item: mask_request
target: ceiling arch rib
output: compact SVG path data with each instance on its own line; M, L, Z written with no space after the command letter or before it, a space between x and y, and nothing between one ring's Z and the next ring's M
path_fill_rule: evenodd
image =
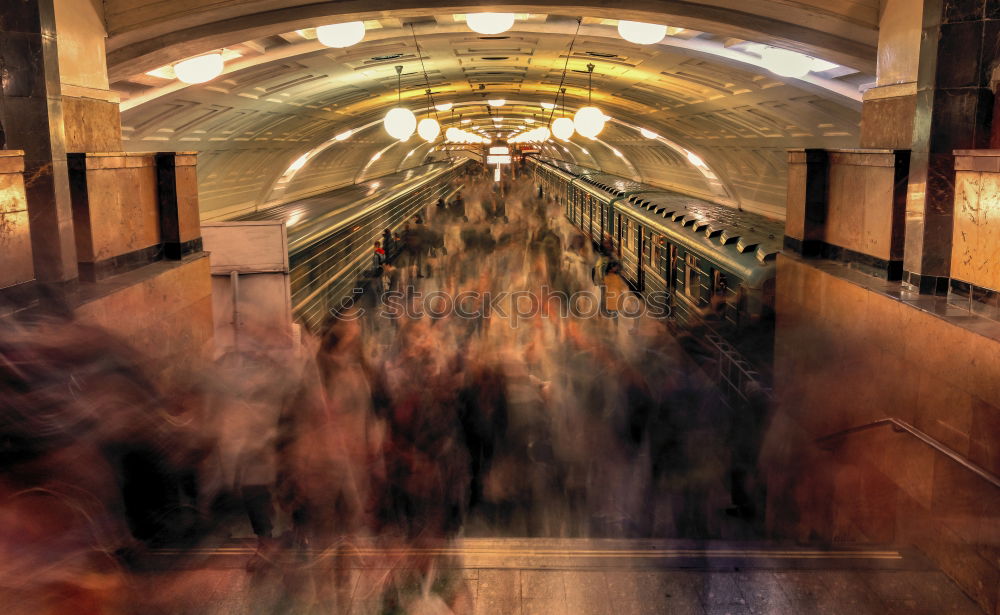
M266 36L341 21L376 19L391 15L398 19L415 19L434 14L463 14L471 11L498 10L498 6L475 3L461 4L439 0L381 0L317 2L313 0L225 0L205 4L202 0L105 0L105 14L110 37L107 44L109 66L113 80L154 69L177 59ZM879 9L878 0L850 0L832 5L821 0L637 0L625 8L601 2L546 0L503 5L502 10L524 13L551 13L664 23L693 30L715 32L722 36L780 45L873 73Z
M530 15L502 37L478 37L446 15L420 19L414 24L424 54L418 57L403 18L391 16L380 19L371 39L344 51L318 47L306 33L287 32L244 43L234 69L212 83L148 95L172 82L163 76L139 75L114 83L125 99L124 130L129 150L149 149L149 140L159 148L202 149L202 203L208 215L217 216L269 200L275 183L295 160L343 132L379 122L386 109L396 103L394 65L405 65L402 98L414 111L424 107L424 78L417 65L422 56L438 101L456 103L453 112L438 115L445 121L458 116L490 127L494 115L544 122L550 113L538 105L553 102L576 21L572 16ZM786 147L855 147L859 117L856 103L833 88L776 77L757 66L697 49L701 41L739 52L744 43L704 32L686 31L676 36L686 44L639 47L611 36L615 23L587 17L569 63L566 101L573 112L587 97L585 64L595 62L594 99L608 115L625 125L648 128L664 137L659 143L639 137L633 128L606 129L600 140L622 156L601 154L579 164L613 166L625 159L646 182L725 201L704 175L685 161L683 152L695 152L733 197L731 201L774 216L782 215ZM324 186L332 188L384 169L389 172L424 158L395 147L381 129L372 129L349 140L346 153ZM820 77L856 93L866 75L840 68ZM498 111L483 104L493 94L510 100ZM318 189L325 184L315 168L308 172ZM507 136L514 124L509 121L499 125ZM577 157L588 146L569 146ZM372 164L371 158L381 150L384 158ZM665 141L676 146L670 156ZM340 173L346 164L353 172Z

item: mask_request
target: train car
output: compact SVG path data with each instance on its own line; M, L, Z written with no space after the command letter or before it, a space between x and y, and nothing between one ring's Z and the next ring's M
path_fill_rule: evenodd
M647 295L654 292L668 293L675 323L690 328L709 324L737 346L762 345L759 339L773 334L775 259L783 241L783 228L780 222L639 182L559 161L531 155L536 175L549 184L549 196L569 202L567 218L598 246L605 235L610 237L621 264L623 276L635 290Z
M380 240L383 229L398 230L426 206L442 198L447 200L460 189L459 178L467 159L428 164L350 186L318 196L296 201L243 216L238 220L284 220L287 224L292 307L296 318L312 330L317 330L325 320L365 285L370 266L373 241Z

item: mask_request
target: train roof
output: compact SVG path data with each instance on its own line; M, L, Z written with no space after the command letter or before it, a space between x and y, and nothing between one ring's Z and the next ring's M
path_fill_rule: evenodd
M563 169L573 168L576 172L575 184L602 190L628 214L643 212L642 217L665 229L668 224L676 228L678 232L700 234L714 241L713 246L734 246L738 253L755 257L760 264L773 261L782 248L784 227L783 223L754 214L629 179L546 157L536 156L539 162Z
M634 193L619 201L623 209L646 211L663 220L664 224L670 223L717 240L720 245L735 244L741 253L752 252L761 263L772 261L783 246L783 223L764 217L677 193L660 190Z
M647 190L651 189L652 187L641 182L602 172L592 172L578 177L579 181L598 187L615 196L620 197L633 192Z
M242 216L236 219L241 221L260 220L283 220L288 228L288 243L290 252L310 244L351 219L379 200L394 195L398 189L436 176L441 172L457 166L458 162L450 161L426 164L403 171L348 186L319 195L297 200Z

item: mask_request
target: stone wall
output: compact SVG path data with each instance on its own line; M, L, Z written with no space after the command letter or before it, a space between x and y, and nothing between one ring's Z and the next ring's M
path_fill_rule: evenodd
M991 614L997 613L1000 584L1000 490L914 437L883 426L839 438L827 451L815 443L816 438L891 416L908 422L989 472L1000 472L1000 324L948 307L944 298L907 293L899 283L888 282L824 261L804 261L783 254L778 261L775 387L779 406L770 428L762 460L768 475L768 527L775 533L803 540L913 545L924 553Z

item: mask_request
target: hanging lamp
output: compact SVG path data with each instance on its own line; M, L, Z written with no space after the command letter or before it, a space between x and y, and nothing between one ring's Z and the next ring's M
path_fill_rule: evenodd
M588 91L588 106L583 107L576 112L573 120L574 126L577 132L586 137L593 139L603 130L606 121L603 112L598 108L592 105L592 78L595 65L590 62L587 66L589 76Z
M429 78L423 60L423 56L412 22L410 27L417 55L420 60L421 69L425 79L425 91L427 98L427 110L428 116L421 120L417 126L417 131L420 137L428 142L432 142L437 139L441 131L440 125L435 117L429 117L433 112L436 116L434 109L434 105L432 93L429 83Z
M551 129L552 135L561 140L565 141L571 138L575 130L574 121L565 115L565 88L560 88L563 98L563 115L552 122Z
M417 128L417 122L416 117L413 112L401 106L401 74L404 66L398 65L395 68L397 75L397 94L398 106L390 110L386 115L383 122L385 129L389 135L401 141L407 141Z

